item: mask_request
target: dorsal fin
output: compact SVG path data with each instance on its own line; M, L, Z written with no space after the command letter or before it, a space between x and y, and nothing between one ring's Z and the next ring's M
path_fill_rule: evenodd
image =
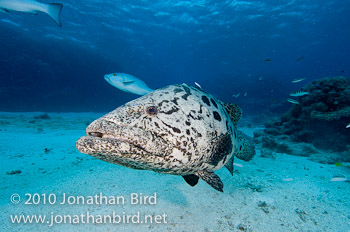
M238 121L240 120L242 115L242 111L240 107L236 104L232 103L228 103L222 102L221 103L225 108L234 125L237 125Z

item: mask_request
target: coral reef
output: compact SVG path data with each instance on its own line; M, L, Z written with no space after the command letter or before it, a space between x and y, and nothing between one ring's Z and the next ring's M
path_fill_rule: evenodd
M265 123L265 131L255 134L255 139L262 143L262 147L269 149L275 152L282 152L290 154L297 153L301 153L298 155L317 157L317 149L325 150L331 152L337 152L338 155L333 155L332 159L346 161L350 161L350 153L349 149L350 143L350 128L346 129L346 125L350 123L350 78L340 76L338 77L328 77L312 81L302 89L310 94L298 97L299 104L294 104L288 112L281 117ZM297 145L291 145L294 141ZM327 162L323 158L321 162Z

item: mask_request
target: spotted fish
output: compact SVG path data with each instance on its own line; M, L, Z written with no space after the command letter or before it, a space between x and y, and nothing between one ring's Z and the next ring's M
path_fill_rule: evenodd
M234 156L247 161L254 156L255 150L250 138L236 129L236 125L241 116L241 110L237 105L224 103L202 90L185 84L179 85L171 85L154 91L121 106L91 123L86 130L87 136L81 137L76 143L77 149L81 152L92 156L101 160L139 170L150 170L160 173L164 173L182 176L189 185L195 186L200 178L219 191L223 191L223 184L219 177L213 172L225 166L233 175L233 166Z

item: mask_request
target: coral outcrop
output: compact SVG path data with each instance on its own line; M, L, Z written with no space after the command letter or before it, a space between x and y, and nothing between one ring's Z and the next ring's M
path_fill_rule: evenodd
M266 128L263 133L257 133L254 137L262 143L263 148L267 148L277 152L283 152L291 154L297 150L290 146L289 142L295 142L304 145L298 150L306 152L310 152L312 154L304 154L304 156L309 156L315 153L314 149L305 145L305 143L310 144L315 148L332 152L337 152L337 157L335 159L346 161L350 161L350 128L345 128L350 122L350 78L340 76L338 77L328 77L312 81L301 90L310 93L297 98L298 104L294 104L288 112L278 119L264 123Z

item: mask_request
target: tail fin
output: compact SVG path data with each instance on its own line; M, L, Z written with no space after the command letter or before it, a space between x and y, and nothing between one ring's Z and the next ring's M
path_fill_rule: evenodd
M255 147L252 138L245 134L241 131L238 130L238 136L240 144L238 151L237 150L234 154L236 157L245 161L248 161L252 159L256 153L255 151Z
M61 21L60 20L59 15L62 9L63 5L59 3L49 3L48 6L48 10L47 14L54 20L59 27L62 27Z

